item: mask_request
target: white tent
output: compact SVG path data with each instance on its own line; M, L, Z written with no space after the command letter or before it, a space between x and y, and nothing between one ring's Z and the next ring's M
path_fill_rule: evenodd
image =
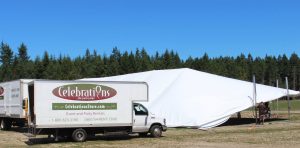
M91 78L83 79L81 80L114 81L143 81L148 83L149 87L149 102L143 104L153 113L159 116L167 118L167 125L170 127L195 127L204 129L217 126L227 121L232 114L239 112L253 106L253 102L252 98L253 94L253 83L229 78L185 68L180 69L160 70L129 74L117 76L100 78ZM258 84L256 87L257 89L257 102L267 102L287 95L287 90ZM297 91L288 91L292 95L296 95L300 93Z

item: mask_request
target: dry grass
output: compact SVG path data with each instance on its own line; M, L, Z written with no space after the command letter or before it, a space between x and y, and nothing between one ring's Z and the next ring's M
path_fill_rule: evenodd
M22 133L15 131L0 131L0 147L26 147L30 145L34 147L108 147L170 147L174 148L179 147L247 147L300 147L300 114L294 113L290 121L284 120L273 120L268 122L264 125L256 125L252 123L253 119L243 119L246 123L237 122L233 119L228 125L215 128L205 131L195 129L175 128L171 128L165 133L163 137L157 139L153 138L141 138L136 135L124 136L98 136L91 138L86 142L82 143L77 143L66 140L56 143L50 140L43 138L35 139L34 144L27 142L27 138ZM248 112L244 112L241 116L252 115ZM287 117L286 113L279 116L283 119Z

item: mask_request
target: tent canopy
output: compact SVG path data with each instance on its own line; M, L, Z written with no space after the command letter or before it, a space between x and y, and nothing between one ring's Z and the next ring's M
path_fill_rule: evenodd
M202 72L186 68L181 68L183 69L158 70L108 77L100 78L87 78L81 80L106 81L143 81L148 83L149 87L149 102L140 102L143 104L153 113L167 119L167 125L170 127L196 127L204 129L217 126L227 121L232 114L242 111L252 106L253 106L253 83ZM257 84L256 86L257 90L257 102L267 102L287 95L287 91L284 89ZM294 95L298 95L300 92L290 90L289 94Z

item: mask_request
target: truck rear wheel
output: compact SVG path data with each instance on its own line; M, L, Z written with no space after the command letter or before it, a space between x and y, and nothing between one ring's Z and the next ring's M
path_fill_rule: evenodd
M162 130L161 126L157 125L153 125L150 129L150 133L152 137L157 138L162 136Z
M10 129L12 125L11 121L6 119L2 119L0 125L1 130L9 130Z
M86 139L87 138L87 134L85 130L80 128L81 129L77 129L73 131L72 135L72 139L77 142L84 142Z

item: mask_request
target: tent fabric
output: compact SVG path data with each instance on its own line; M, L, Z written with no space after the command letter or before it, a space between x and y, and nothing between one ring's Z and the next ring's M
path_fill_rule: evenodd
M185 68L180 69L158 70L116 76L100 78L87 78L81 80L96 81L140 81L147 82L149 86L149 102L140 102L148 108L153 113L158 116L166 118L168 127L195 127L203 129L211 128L219 125L227 121L231 115L244 110L252 106L253 106L253 83L234 79ZM257 103L262 102L267 102L287 95L287 90L284 89L257 84L256 86L257 92ZM289 95L298 95L300 92L290 90Z

